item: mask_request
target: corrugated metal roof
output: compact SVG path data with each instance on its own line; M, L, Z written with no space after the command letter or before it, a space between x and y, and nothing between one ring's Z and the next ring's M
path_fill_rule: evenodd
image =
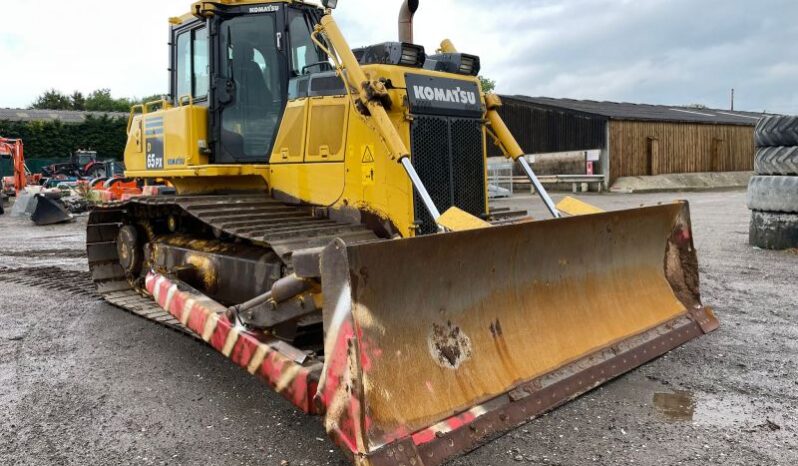
M5 121L54 121L58 120L65 123L80 123L85 121L88 116L93 116L99 118L105 115L112 118L119 118L117 117L127 118L128 114L116 112L91 112L48 110L16 109L0 109L0 120Z
M519 95L501 96L506 99L513 99L541 106L551 107L595 115L617 120L665 121L671 122L722 124L755 126L760 118L766 115L761 113L734 111L715 109L701 109L689 107L640 104L599 101L541 97L531 97Z

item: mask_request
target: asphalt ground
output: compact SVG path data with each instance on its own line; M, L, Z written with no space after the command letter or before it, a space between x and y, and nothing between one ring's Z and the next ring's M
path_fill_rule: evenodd
M84 252L85 217L66 225L43 227L0 215L0 434L0 464L194 464L345 465L335 446L327 439L319 420L298 412L286 401L204 344L100 302L89 288ZM704 303L714 307L722 328L621 377L455 461L454 465L558 464L741 465L798 464L798 253L756 250L747 245L748 215L743 191L709 193L628 195L586 195L583 199L610 210L684 198L691 201L695 241L699 256ZM540 203L526 195L499 204L530 207L534 217L546 217Z

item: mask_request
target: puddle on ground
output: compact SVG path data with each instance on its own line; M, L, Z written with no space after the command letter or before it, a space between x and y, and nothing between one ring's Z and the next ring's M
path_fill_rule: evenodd
M672 393L655 393L653 396L653 404L658 413L666 419L674 421L692 421L694 416L696 406L694 397L692 393L685 391L677 391Z
M706 394L697 394L687 391L674 390L670 392L655 392L652 397L652 404L655 414L666 421L675 422L692 422L700 425L731 426L749 423L755 421L757 408L751 404L751 400L735 395L722 396Z
M778 424L780 417L774 414L781 408L777 405L763 401L758 403L752 397L735 393L724 392L712 393L688 390L672 386L655 379L650 379L638 373L631 373L611 385L613 390L606 392L608 396L617 397L618 401L638 410L641 416L652 416L669 423L683 423L697 425L708 425L718 427L753 427L764 423L769 416Z

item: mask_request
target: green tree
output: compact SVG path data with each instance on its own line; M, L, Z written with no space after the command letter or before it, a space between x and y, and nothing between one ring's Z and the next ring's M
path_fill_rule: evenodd
M85 96L79 91L75 91L70 97L72 110L81 111L85 111L86 100Z
M33 109L60 110L70 110L72 103L70 97L54 89L51 89L46 91L35 100L31 107Z
M22 139L25 144L25 154L27 159L63 159L67 157L77 149L85 149L96 150L100 159L121 159L123 154L127 138L126 132L127 124L127 119L123 117L117 118L104 115L100 117L89 116L81 123L72 123L66 124L59 121L0 121L0 134L9 137Z
M48 90L38 97L31 106L32 109L63 110L68 110L102 112L116 112L129 113L131 106L161 100L163 96L162 94L148 96L141 99L135 98L114 98L111 93L110 89L104 88L93 91L87 97L81 91L75 91L70 95L64 94L54 89Z
M92 92L86 99L85 108L87 111L106 112L128 112L132 104L131 100L125 98L119 99L115 99L112 97L110 89L100 89Z
M141 104L158 101L162 99L164 95L160 94L155 94L157 95L151 95L135 101L136 104Z
M492 92L496 89L496 81L484 76L478 76L479 80L480 80L483 92L487 93Z

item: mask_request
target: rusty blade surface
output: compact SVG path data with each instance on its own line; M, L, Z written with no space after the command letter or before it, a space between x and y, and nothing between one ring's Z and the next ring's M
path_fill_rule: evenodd
M326 424L330 434L354 453L366 454L509 391L529 381L682 316L699 303L695 254L693 250L686 202L667 205L425 237L352 246L332 245L323 255L322 278L325 288L325 321L328 361L318 398L327 406Z

